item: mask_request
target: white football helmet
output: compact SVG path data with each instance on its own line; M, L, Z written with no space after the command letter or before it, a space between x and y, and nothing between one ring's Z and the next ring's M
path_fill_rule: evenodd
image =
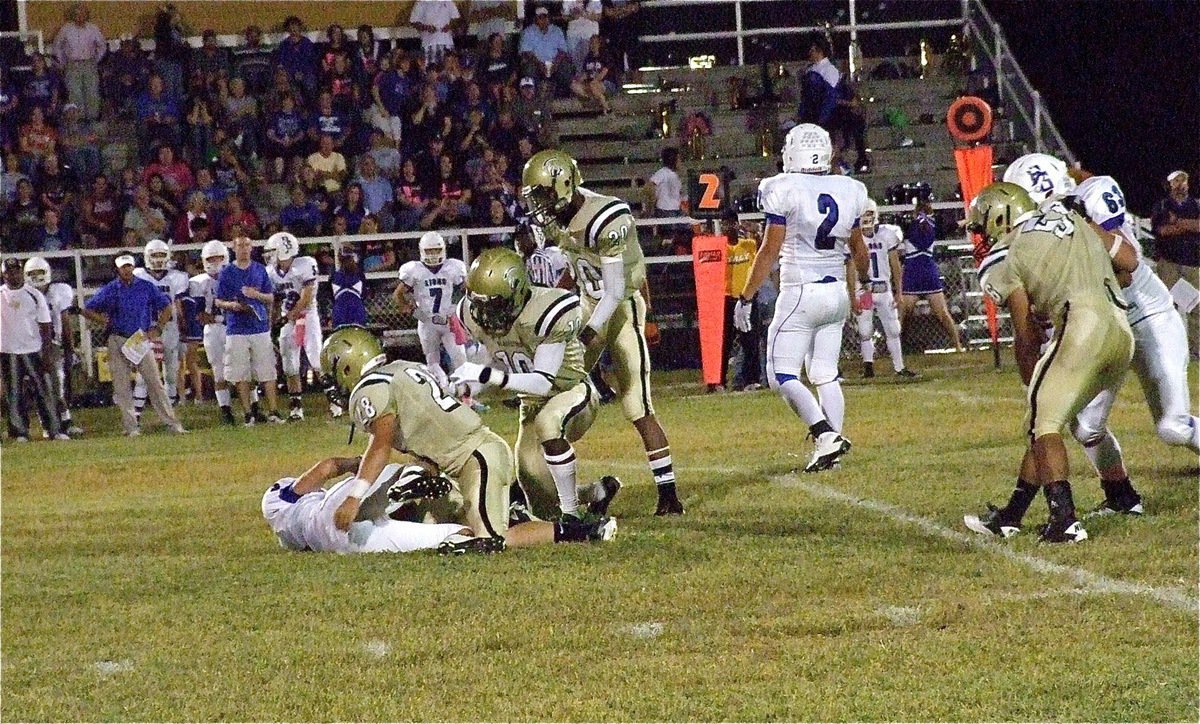
M437 231L428 231L420 238L418 246L420 254L420 261L427 266L432 267L438 266L444 262L446 258L446 244L444 238Z
M805 123L793 127L787 134L782 151L783 171L790 173L809 173L813 174L826 173L831 169L832 149L831 139L828 133L818 125Z
M298 240L294 235L288 232L278 232L271 235L267 241L267 246L264 250L264 255L267 249L274 249L274 259L281 262L295 258L299 254L300 246Z
M43 290L49 285L51 278L51 271L48 263L43 257L32 257L25 262L23 270L25 281L29 284L39 289Z
M201 251L201 256L204 270L213 277L217 276L220 272L229 262L229 250L225 243L218 240L212 240L204 244Z
M1076 184L1069 174L1066 163L1050 155L1041 153L1025 154L1009 165L1004 174L1003 181L1021 186L1039 206L1048 199L1069 195L1075 188Z
M873 236L878 220L878 207L875 201L868 198L866 205L860 220L860 226L863 234L867 236Z
M170 269L170 252L169 247L166 242L158 239L153 239L145 245L143 256L146 269L153 271L159 271L164 272Z

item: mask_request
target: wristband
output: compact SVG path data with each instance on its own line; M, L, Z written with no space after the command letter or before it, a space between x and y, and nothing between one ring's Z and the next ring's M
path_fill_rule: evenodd
M349 482L350 490L348 497L352 497L361 500L365 497L371 486L367 480L356 477Z
M1113 242L1108 251L1110 258L1114 259L1119 252L1121 244L1122 238L1119 234L1113 233Z

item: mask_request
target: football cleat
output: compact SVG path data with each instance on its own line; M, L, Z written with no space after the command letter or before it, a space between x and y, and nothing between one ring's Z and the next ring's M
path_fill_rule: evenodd
M970 515L964 515L963 520L964 525L972 531L984 535L993 535L1004 538L1012 537L1020 533L1020 526L1016 523L1005 519L1002 511L988 502L986 511L982 516Z
M304 415L303 408L293 408L289 411L288 418L289 421L301 421L304 419Z
M896 372L896 376L902 378L915 379L921 377L918 373L912 371L906 368L902 368L902 369Z
M509 516L509 528L517 525L530 522L536 519L524 502L514 501L510 505L508 514Z
M818 437L813 457L809 464L804 468L804 472L818 472L830 469L839 462L840 458L850 450L852 442L835 432L825 432Z
M589 536L589 540L597 542L607 542L611 541L615 538L617 530L617 520L614 518L605 518L596 522L596 530Z
M460 555L469 553L488 554L503 552L505 548L505 540L500 537L469 537L456 534L439 544L437 550L440 555Z
M452 486L450 479L443 475L435 475L429 473L419 466L411 465L402 468L395 483L390 486L387 494L389 499L395 503L403 503L421 499L436 499L444 497L449 494Z
M68 421L68 426L66 431L68 435L75 436L84 435L84 429L80 426L76 424L73 424Z
M281 424L286 421L275 412L271 412L266 418L266 422Z
M600 517L606 516L609 508L613 500L623 485L620 480L614 476L607 475L602 477L598 483L604 489L604 498L593 502L588 505L588 513L593 516Z
M243 423L245 427L252 427L256 425L258 421L255 416L247 412L244 417L244 423Z
M657 516L664 516L683 515L685 512L684 506L674 493L666 495L660 494L654 515Z
M235 425L236 423L231 407L227 406L220 407L220 416L222 424Z
M1088 533L1074 516L1056 519L1052 517L1039 531L1039 542L1055 543L1066 542L1080 542L1088 538Z
M1126 500L1119 500L1105 499L1099 506L1088 513L1085 518L1101 517L1120 514L1124 515L1139 516L1143 515L1144 509L1140 496L1136 495Z
M875 376L874 364L871 362L864 362L863 369L863 378L874 378Z

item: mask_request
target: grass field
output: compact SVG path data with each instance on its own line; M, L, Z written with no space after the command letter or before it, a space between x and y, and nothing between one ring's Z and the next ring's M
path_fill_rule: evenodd
M612 509L622 525L616 542L603 546L556 546L485 557L296 555L280 550L261 519L258 504L265 486L327 454L358 454L366 439L346 447L346 428L323 419L316 397L303 424L245 429L217 428L211 411L184 410L190 436L90 434L78 442L3 446L3 624L0 717L6 720L1081 720L1197 720L1197 460L1157 441L1132 374L1112 420L1148 509L1145 518L1089 521L1091 540L1076 546L1040 546L1029 533L999 544L965 533L960 516L1007 498L1021 451L1022 392L1012 363L995 373L986 354L914 360L927 376L916 384L847 383L847 434L856 445L838 472L797 475L812 448L795 416L771 392L702 396L694 373L657 376L656 405L670 437L688 516L667 521L652 517L654 494L637 438L616 407L608 406L578 448L586 478L614 471L628 483ZM1071 444L1077 504L1088 509L1102 498L1093 473ZM111 409L78 415L89 431L117 429ZM496 405L486 421L511 441L515 414ZM1046 517L1041 499L1031 508L1027 531Z

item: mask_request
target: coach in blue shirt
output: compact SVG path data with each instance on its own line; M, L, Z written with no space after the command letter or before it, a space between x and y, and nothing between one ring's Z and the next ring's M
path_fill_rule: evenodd
M243 235L234 240L235 261L223 268L218 279L215 306L225 311L226 334L224 363L226 380L237 385L238 393L245 412L245 424L251 427L255 422L250 395L250 381L252 377L258 382L263 381L268 405L268 421L283 422L277 413L275 356L271 342L268 305L273 303L273 286L263 265L251 259L252 241Z
M186 432L175 415L165 390L155 355L149 351L134 366L121 350L127 340L140 331L152 339L157 339L161 329L171 316L173 306L171 300L151 282L134 276L135 257L129 253L116 257L117 278L105 285L86 304L82 313L88 320L105 327L108 333L108 363L112 378L114 403L121 409L123 432L128 436L140 435L138 416L134 408L130 373L137 370L145 381L149 399L158 416L170 431L178 433Z

